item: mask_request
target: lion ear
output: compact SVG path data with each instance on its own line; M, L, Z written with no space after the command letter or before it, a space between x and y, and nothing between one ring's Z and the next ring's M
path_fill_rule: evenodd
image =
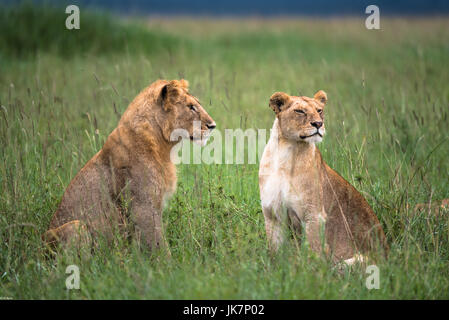
M326 104L327 102L327 95L323 90L319 90L316 94L315 92L314 99L320 101L321 103Z
M164 110L167 110L168 105L167 101L168 91L168 84L164 84L160 91L159 95L158 100Z
M175 88L188 90L188 88L189 84L187 80L183 79L179 80L172 80L169 82L169 86L174 89Z
M170 108L171 102L175 100L179 94L179 90L175 84L171 81L165 84L164 84L160 91L158 99L162 107L167 112Z
M287 94L283 92L275 92L271 97L269 102L269 106L273 109L273 111L277 114L282 111L286 108L287 104L290 100L290 96Z
M166 99L168 90L168 84L165 84L161 89L159 94L159 98L162 102L163 101Z
M188 90L189 84L190 83L186 80L184 79L180 79L182 80L179 80L179 83L181 87L187 90Z
M174 102L178 99L181 94L183 89L187 90L188 88L188 81L186 80L182 79L180 80L172 80L167 83L162 87L159 95L159 99L163 108L167 111L169 109L170 103L170 102Z

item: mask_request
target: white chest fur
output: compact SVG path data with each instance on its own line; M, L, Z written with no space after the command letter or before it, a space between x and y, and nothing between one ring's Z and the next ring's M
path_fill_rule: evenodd
M275 212L279 212L285 208L295 211L301 220L308 208L314 211L321 211L321 208L311 208L310 197L311 190L304 188L303 180L308 178L301 173L310 169L302 168L301 165L306 162L301 152L299 152L297 144L279 143L279 137L277 123L276 119L268 142L261 159L259 173L260 189L261 205L264 210L271 210ZM310 152L307 156L313 155L316 146L310 145Z

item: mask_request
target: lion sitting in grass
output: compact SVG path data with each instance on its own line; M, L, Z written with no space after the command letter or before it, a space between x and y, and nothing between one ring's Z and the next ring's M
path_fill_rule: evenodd
M324 107L327 101L326 92L318 91L313 98L293 96L280 92L274 93L268 103L276 115L270 138L264 150L259 169L259 180L262 209L264 214L267 237L271 251L277 251L285 239L285 228L289 223L299 236L304 228L306 239L313 251L330 253L335 261L345 260L349 264L362 259L364 254L380 248L387 252L388 248L382 227L374 212L361 194L343 178L326 164L315 144L321 141L325 133L324 118Z
M159 81L155 82L141 92L131 103L121 118L118 125L109 136L101 150L93 156L69 184L51 221L49 229L42 237L49 243L90 241L95 236L101 234L107 239L111 239L114 231L123 229L130 219L133 223L137 236L151 249L167 246L163 235L162 224L162 210L165 202L175 190L177 179L175 166L170 159L170 150L179 140L171 141L170 136L174 129L185 129L189 134L191 140L206 140L211 130L215 127L215 123L196 98L188 92L188 84L186 80ZM201 126L193 126L194 121L199 121ZM129 210L124 210L125 204Z

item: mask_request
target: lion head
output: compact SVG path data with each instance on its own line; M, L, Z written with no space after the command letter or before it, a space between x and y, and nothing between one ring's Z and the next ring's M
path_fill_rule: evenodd
M286 139L300 142L313 143L321 142L325 133L324 120L324 107L327 101L327 96L325 92L320 90L311 98L303 96L291 96L282 92L276 92L270 97L269 105L276 114L280 130L280 134Z
M180 80L163 81L161 86L159 86L158 94L156 103L161 107L157 119L158 123L161 128L165 139L169 141L178 142L183 137L199 143L204 144L209 136L210 133L216 126L215 122L201 105L198 99L188 92L188 82L184 79ZM173 134L177 132L181 132L184 134Z

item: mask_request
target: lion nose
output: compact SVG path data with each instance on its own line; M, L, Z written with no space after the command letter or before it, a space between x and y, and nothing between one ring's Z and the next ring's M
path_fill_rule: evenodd
M216 128L216 124L215 122L211 122L213 123L206 124L206 127L210 130L214 130L212 129Z
M317 128L318 130L323 124L323 122L319 121L315 121L317 122L311 122L311 124L312 126Z

